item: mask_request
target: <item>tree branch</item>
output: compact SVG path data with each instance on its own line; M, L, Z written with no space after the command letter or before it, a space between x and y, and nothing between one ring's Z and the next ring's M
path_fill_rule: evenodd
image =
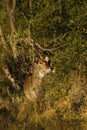
M35 47L35 46L39 48L40 50L45 51L52 53L54 52L52 51L54 51L61 48L69 45L70 43L69 44L65 44L61 45L61 44L54 48L48 49L49 48L44 48L37 43L33 41L35 40L31 39L30 40L29 42L31 46Z
M59 44L58 43L57 47L52 48L48 49L50 48L44 48L37 43L32 39L28 38L24 38L26 39L21 39L21 40L30 44L30 46L34 47L33 48L37 47L39 49L43 51L47 51L48 52L53 53L53 51L57 51L55 50L60 49L67 46L71 44L72 43L62 44L63 45Z
M12 7L10 7L10 0L4 0L4 1L6 5L7 12L10 19L11 31L13 36L14 36L14 32L16 32L15 21L14 12L16 5L16 0L12 0ZM16 44L16 39L13 39L12 41L12 39L8 42L10 42L10 45L12 49L13 53L14 59L17 59L18 53L18 51L16 47L17 42Z
M12 6L11 13L15 13L14 12L16 5L16 0L13 0L13 5Z
M32 14L32 0L29 0L29 4L30 14Z
M6 8L9 16L9 18L11 14L11 10L9 6L9 0L4 0L6 4Z
M1 24L0 25L0 38L4 48L7 50L7 45L3 34Z
M61 18L62 12L61 1L62 0L59 0L59 10L60 16L59 23L61 23Z
M7 66L5 66L4 65L3 70L5 73L7 77L11 82L13 86L13 88L15 88L20 89L19 85L16 83L15 82L15 81L10 72Z
M45 51L52 53L53 51L57 49L58 48L54 48L50 49L44 48L37 43L32 39L29 39L29 42L31 46L35 47L35 46L39 48L40 50Z
M12 9L11 9L9 4L9 0L5 0L6 6L7 11L10 19L11 29L13 33L16 29L15 28L15 19L13 14L15 9L16 4L16 0L13 0L13 2Z

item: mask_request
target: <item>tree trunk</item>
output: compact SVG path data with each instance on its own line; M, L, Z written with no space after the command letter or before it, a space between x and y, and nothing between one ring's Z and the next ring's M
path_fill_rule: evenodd
M13 34L13 39L12 39L9 41L10 43L11 48L13 52L14 59L17 60L18 55L18 51L16 47L17 41L16 43L16 39L14 39L15 31L16 33L15 21L14 12L16 5L16 0L13 0L12 5L12 7L10 7L10 1L9 0L5 0L7 12L10 19L11 31L12 36Z

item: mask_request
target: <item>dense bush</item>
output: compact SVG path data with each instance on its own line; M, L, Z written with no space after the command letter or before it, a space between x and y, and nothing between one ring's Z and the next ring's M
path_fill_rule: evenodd
M86 123L87 117L87 55L87 46L86 42L87 38L87 4L86 0L65 0L46 0L24 0L13 0L13 4L11 0L6 1L2 0L0 3L0 65L0 124L0 128L8 130L8 129L35 130L45 130L43 129L49 130L53 129L57 130L70 129L77 130L81 129L83 130L87 129ZM35 114L34 105L35 105L26 100L23 91L23 86L25 77L27 73L32 71L32 66L34 62L34 57L41 55L48 55L50 58L56 72L48 75L42 86L44 92L43 93L41 101L43 102L44 112L40 113L37 105L36 107L37 111ZM50 49L57 48L53 51L43 51L37 46L33 43L38 43L41 47L46 49Z

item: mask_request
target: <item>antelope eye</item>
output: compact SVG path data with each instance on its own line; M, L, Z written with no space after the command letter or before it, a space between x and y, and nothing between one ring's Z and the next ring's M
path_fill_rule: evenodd
M44 62L40 62L40 64L46 64Z
M43 62L38 62L41 64L43 64Z
M50 64L50 59L48 62L49 66Z

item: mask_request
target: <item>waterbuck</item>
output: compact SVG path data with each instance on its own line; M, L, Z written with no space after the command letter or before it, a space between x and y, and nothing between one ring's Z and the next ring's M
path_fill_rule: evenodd
M28 99L32 101L33 101L37 100L38 96L40 91L39 91L41 87L43 81L47 74L50 73L51 69L52 70L54 69L51 67L49 58L47 56L44 58L40 58L35 62L33 66L33 70L32 73L27 75L25 79L24 86L24 91L25 95L27 98Z

